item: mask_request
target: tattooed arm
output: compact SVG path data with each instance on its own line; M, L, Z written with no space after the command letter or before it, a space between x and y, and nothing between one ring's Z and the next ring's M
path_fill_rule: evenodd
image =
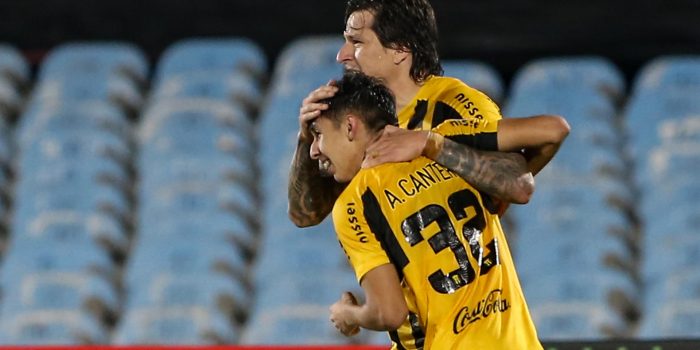
M291 166L288 183L288 215L291 221L299 227L305 227L317 225L331 212L334 202L345 186L335 182L332 177L323 177L318 166L318 162L311 159L309 152L313 138L308 129L309 122L318 117L322 111L329 107L321 101L334 95L337 90L332 81L311 92L302 102L299 114L299 131L297 148Z
M321 175L317 161L310 159L310 144L300 139L296 149L289 176L288 191L288 215L291 221L299 227L306 227L319 224L331 211L335 201L345 186L338 183L330 176L325 177Z
M506 202L519 203L526 203L534 188L534 181L532 177L550 161L569 132L569 126L561 116L542 115L528 118L508 118L492 122L480 122L478 129L473 122L468 120L459 120L449 121L436 128L439 132L413 131L405 130L394 127L386 127L379 141L372 144L367 151L372 157L365 160L362 167L370 167L387 162L405 161L413 159L422 154L455 172L476 188ZM442 137L447 134L461 142ZM527 161L520 153L524 148ZM492 152L479 150L484 147ZM495 141L492 135L497 135Z
M429 158L453 171L476 188L507 202L523 204L528 202L534 190L534 177L528 170L525 158L521 154L492 151L482 151L463 145L434 133L429 133L424 153Z

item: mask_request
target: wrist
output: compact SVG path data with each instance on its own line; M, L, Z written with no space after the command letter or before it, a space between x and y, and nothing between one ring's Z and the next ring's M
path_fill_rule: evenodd
M442 135L429 131L427 137L426 142L423 148L422 155L434 160L435 160L442 150L444 143L444 138Z

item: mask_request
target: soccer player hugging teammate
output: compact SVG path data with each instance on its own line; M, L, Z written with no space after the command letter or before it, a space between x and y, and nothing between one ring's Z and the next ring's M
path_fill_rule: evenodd
M310 150L311 158L319 161L336 181L347 185L335 203L332 213L336 233L365 294L365 303L360 305L350 293L345 293L331 308L331 321L344 334L353 335L361 328L389 332L396 349L408 344L414 348L437 349L542 349L528 311L499 218L487 197L450 170L423 156L407 162L388 163L369 168L361 168L369 147L376 142L387 125L397 125L393 94L377 80L358 72L348 72L336 83L337 91L334 96L324 101L329 106L309 126L313 140ZM424 148L424 154L438 152L445 138L456 135L481 148L498 148L498 121L475 123L464 120L449 120L432 129ZM402 326L411 328L411 332L396 332Z

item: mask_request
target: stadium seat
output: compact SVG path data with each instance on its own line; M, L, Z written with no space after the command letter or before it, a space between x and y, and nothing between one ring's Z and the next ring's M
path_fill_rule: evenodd
M104 73L125 76L138 81L145 82L148 76L148 62L143 52L137 47L131 43L115 41L107 41L103 42L73 42L62 44L52 49L42 63L39 73L39 80L73 77L81 75L98 75Z
M444 76L457 78L464 82L468 85L484 93L495 101L499 102L503 100L504 96L504 84L498 72L491 66L482 62L471 60L451 60L446 60L440 61L444 70Z
M317 36L307 36L299 38L287 44L282 50L275 63L274 70L275 79L279 79L282 77L293 80L297 78L304 79L305 74L313 74L314 71L329 67L333 67L340 71L340 65L336 61L337 54L344 42L344 38L338 35L319 35ZM304 93L308 93L311 90L305 90Z
M134 288L146 285L148 280L161 273L171 273L177 275L188 275L227 274L234 278L239 278L245 284L244 275L247 271L245 260L237 248L228 242L219 239L202 237L197 240L193 239L188 241L180 240L168 240L169 244L163 244L165 240L150 239L145 234L136 241L134 250L126 267L126 274L125 279L127 286Z
M143 99L139 88L134 81L124 78L110 76L108 72L101 72L102 75L79 76L71 76L65 80L53 79L46 79L41 82L32 94L31 102L34 104L50 104L81 102L90 101L107 101L122 108L126 111L132 112L139 109L143 103Z
M23 85L28 83L30 79L30 67L25 57L12 45L4 43L0 43L0 78L1 80L4 76L14 83L21 84Z
M251 297L250 290L242 283L222 274L208 273L204 272L195 274L178 274L164 272L152 274L149 279L144 278L137 286L130 286L126 309L149 307L202 307L212 311L217 310L228 318L244 318L247 314Z
M30 272L18 276L19 279L4 287L4 295L2 309L3 317L35 311L50 310L79 310L92 317L94 322L100 324L107 316L119 310L119 299L115 287L107 280L96 274L90 274L83 271L70 272L66 271L53 271L49 272Z
M538 336L542 341L566 340L570 339L589 340L599 340L614 336L617 328L620 327L619 322L606 306L594 303L568 302L549 302L536 307L530 307L530 312L538 332Z
M3 260L3 264L0 268L0 284L6 288L19 281L22 276L28 273L40 272L80 272L101 276L110 281L116 279L116 266L107 254L89 237L82 237L78 240L67 241L57 240L49 242L35 239L25 239L14 236L7 248L7 252ZM66 254L69 250L72 254Z
M571 84L582 83L586 86L594 88L603 94L608 94L612 97L622 97L625 92L625 80L619 69L611 62L605 58L597 56L573 56L571 57L553 57L536 59L520 67L512 82L514 91L529 90L542 87L557 88L564 86L571 88Z
M4 112L8 114L13 114L17 112L21 107L23 102L23 97L20 92L8 79L4 79L0 78L0 111Z
M128 309L116 330L113 343L117 345L141 345L145 344L154 345L200 345L235 344L238 338L238 330L229 321L217 313L202 307L145 307Z
M120 255L124 253L128 246L128 237L121 223L114 218L96 213L91 214L70 210L56 210L43 212L22 222L13 222L12 228L17 236L26 236L38 240L42 240L48 243L54 241L61 241L70 242L75 240L81 241L83 237L89 237L102 246L106 253Z
M662 55L651 60L643 65L637 73L634 83L635 89L642 90L656 90L668 88L686 89L689 88L700 88L700 56L694 55Z
M261 89L255 81L251 79L246 79L233 72L229 74L214 73L206 71L200 72L192 72L175 75L161 81L159 85L153 88L152 97L160 100L174 98L206 98L218 100L229 100L231 101L259 105L262 99L262 93Z
M4 315L0 320L0 343L7 345L75 345L106 344L109 338L106 330L91 318L80 311L70 310L43 310L11 315Z
M328 320L328 304L292 304L268 309L266 312L257 315L257 319L250 322L241 339L241 344L300 345L319 345L345 344L347 341L343 335L334 328Z
M661 338L680 339L694 338L700 336L700 300L696 299L692 300L653 300L659 306L659 311L653 314L649 314L643 319L640 332L640 336L644 339L657 339Z
M239 72L243 75L250 74L254 77L261 77L267 68L266 58L261 48L255 43L250 40L242 38L187 38L171 44L160 57L157 65L154 79L157 84L162 80L168 77L187 72L200 71Z

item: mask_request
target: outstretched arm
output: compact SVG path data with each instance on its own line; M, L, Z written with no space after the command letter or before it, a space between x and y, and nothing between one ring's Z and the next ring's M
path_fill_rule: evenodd
M297 146L290 170L288 185L288 215L291 221L299 227L306 227L319 224L331 211L335 200L345 186L336 183L332 177L323 177L318 166L318 162L311 159L309 152L313 138L308 129L309 122L319 116L322 111L328 108L326 104L318 102L334 95L338 89L330 83L320 87L309 94L302 102L299 117L300 128Z

